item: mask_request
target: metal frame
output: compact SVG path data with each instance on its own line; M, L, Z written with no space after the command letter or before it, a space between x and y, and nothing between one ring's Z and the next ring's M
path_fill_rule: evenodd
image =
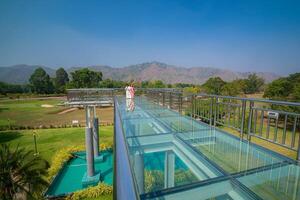
M172 89L166 88L158 89L152 88L148 89L138 88L135 90L141 95L145 95L149 101L153 103L179 113L185 118L194 118L196 123L207 124L208 127L213 127L227 135L238 138L218 128L217 126L224 126L230 128L239 132L239 137L244 142L251 141L251 137L256 137L297 152L297 159L300 160L300 134L298 131L300 114L284 110L274 109L274 105L278 106L293 107L300 107L300 103L292 102L275 101L262 99L244 98L203 94L189 95L184 95L182 89ZM171 193L189 188L197 187L201 185L210 184L218 180L229 180L243 189L245 189L235 178L249 174L250 172L254 173L265 170L266 167L250 171L232 174L232 177L224 176L209 180L159 191L159 194L154 193L150 193L139 196L137 193L138 189L132 167L130 164L128 148L125 137L117 102L115 95L124 93L124 89L120 88L104 89L92 88L94 89L76 89L68 90L68 105L96 106L100 105L106 100L112 101L114 106L114 120L115 124L114 129L115 134L114 141L114 189L114 199L142 199ZM267 119L267 129L259 128L260 132L257 135L258 119L264 124ZM286 144L287 134L288 128L292 128L290 144ZM278 142L279 134L278 127L283 124L282 128L283 132L281 142ZM276 137L270 139L270 131L275 125ZM266 118L264 114L269 112L278 113L278 117L274 118L269 115ZM250 144L278 155L283 156L260 146L252 143ZM286 158L285 164L296 162ZM117 177L127 177L128 180L124 181ZM215 168L217 165L211 161L209 161ZM185 143L184 139L177 139ZM297 133L299 137L297 142ZM262 108L261 104L265 105ZM190 147L190 144L185 144ZM191 147L194 152L195 150Z
M234 97L230 96L212 95L201 93L202 94L184 95L182 89L174 88L137 88L136 91L141 95L145 95L154 103L178 112L184 114L188 114L194 118L208 123L212 126L224 126L239 132L241 138L251 141L252 136L269 142L293 151L297 152L297 160L300 160L300 113L291 112L286 109L291 108L300 108L300 103L294 102L277 101L264 99ZM100 106L106 103L113 105L113 96L120 94L124 94L124 88L84 88L80 89L73 89L67 90L68 105L75 106L83 106L87 105ZM275 119L266 114L272 112L279 116ZM275 129L273 138L269 138L271 129ZM278 130L281 125L282 135ZM286 142L287 138L291 138L289 143ZM281 140L279 141L280 136Z

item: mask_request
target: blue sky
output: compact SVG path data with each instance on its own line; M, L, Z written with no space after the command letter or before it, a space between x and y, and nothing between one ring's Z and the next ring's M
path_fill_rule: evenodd
M240 71L267 71L285 75L289 73L300 71L300 1L274 0L242 0L238 1L228 0L205 0L197 1L155 0L119 1L107 0L88 1L70 0L44 0L28 1L0 0L0 66L19 64L38 64L53 67L59 67L82 66L100 64L118 67L149 61L158 61L180 66L192 67L201 66L222 68Z

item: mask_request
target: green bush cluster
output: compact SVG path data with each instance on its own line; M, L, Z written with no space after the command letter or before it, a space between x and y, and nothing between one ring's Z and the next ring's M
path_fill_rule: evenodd
M109 185L103 183L99 183L98 185L86 188L86 189L75 192L72 194L66 197L66 200L79 200L87 198L96 198L105 195L111 195L113 192L113 187Z
M64 128L82 127L86 127L80 124L76 125L64 124L59 125L55 125L50 124L50 125L33 126L27 125L4 125L0 126L0 131L11 130L26 130L37 129L41 129ZM115 125L112 123L108 123L108 122L106 123L101 123L100 126L111 126Z
M51 180L59 171L68 160L72 158L72 154L73 152L77 152L83 150L84 150L84 146L70 146L72 147L67 147L60 150L53 156L52 163L51 167L48 170L48 179Z

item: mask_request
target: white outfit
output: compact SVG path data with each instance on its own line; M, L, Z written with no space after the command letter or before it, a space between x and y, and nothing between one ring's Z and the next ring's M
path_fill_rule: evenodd
M125 87L126 95L126 111L132 111L130 112L134 111L134 106L135 108L134 101L134 88L130 86L126 86L128 87Z
M132 88L134 87L128 86L125 87L126 95L126 99L129 99L134 98L134 92L131 91L135 90Z

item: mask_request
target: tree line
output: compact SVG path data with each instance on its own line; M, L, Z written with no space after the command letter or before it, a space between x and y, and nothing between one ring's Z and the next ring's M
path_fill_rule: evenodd
M287 77L277 79L266 85L264 79L254 73L248 75L248 77L244 79L238 79L227 82L218 77L211 77L202 85L182 83L171 84L167 84L160 80L134 82L135 87L148 88L184 88L184 91L190 93L197 93L202 92L210 94L234 96L239 96L245 94L252 94L260 92L264 92L264 97L267 98L279 100L298 101L300 100L300 73L291 74ZM29 84L11 84L0 82L0 92L3 96L8 93L29 93L44 94L65 93L68 88L118 88L125 87L130 82L111 80L113 79L103 79L103 75L102 73L85 68L74 71L70 73L70 77L63 67L56 70L55 77L51 78L43 68L37 68L29 78Z

